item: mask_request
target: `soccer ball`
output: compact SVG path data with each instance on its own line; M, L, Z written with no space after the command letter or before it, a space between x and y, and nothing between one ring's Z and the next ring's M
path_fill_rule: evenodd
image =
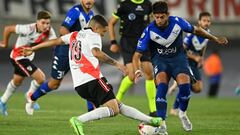
M153 126L142 123L140 123L138 127L138 132L139 130L140 135L159 135L159 128L157 127L153 127Z

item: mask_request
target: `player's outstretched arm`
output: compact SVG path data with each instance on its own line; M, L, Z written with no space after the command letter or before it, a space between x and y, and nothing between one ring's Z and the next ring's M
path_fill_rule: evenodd
M117 24L118 19L116 17L112 16L109 21L108 23L109 29L109 36L111 41L111 45L110 50L111 51L115 53L119 52L120 48L117 44L115 32L115 29L114 29L116 22Z
M140 78L141 77L143 76L143 74L141 70L141 63L140 59L142 56L142 54L138 52L135 52L133 56L132 62L134 67L135 75L135 80L134 80L136 84L139 80Z
M42 48L50 47L53 46L60 45L64 42L63 41L61 38L57 38L55 39L49 40L39 44L33 47L26 47L21 50L20 50L22 55L24 56L28 56L32 54L33 52Z
M10 26L6 26L4 29L3 36L3 41L0 42L0 47L5 48L9 47L8 46L8 43L11 33L16 33L15 27L17 26L15 25L8 25Z
M111 65L116 66L119 70L123 72L124 75L126 75L127 71L126 72L126 67L122 64L112 58L103 52L98 48L93 48L92 50L92 54L100 61Z
M209 39L214 41L219 44L224 45L225 45L229 42L228 41L226 37L217 37L211 34L205 30L203 29L199 26L194 26L194 32L193 33L199 36L201 36Z

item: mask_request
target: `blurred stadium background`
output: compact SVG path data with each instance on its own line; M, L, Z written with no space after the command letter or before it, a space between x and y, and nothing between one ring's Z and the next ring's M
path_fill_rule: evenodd
M171 15L176 15L184 18L195 24L197 20L198 14L202 11L209 11L212 15L212 23L211 30L213 34L228 36L229 42L227 47L215 45L214 43L210 42L207 50L206 57L214 49L218 49L220 52L224 68L222 81L219 93L220 97L226 96L230 97L235 96L234 89L240 81L240 64L239 60L240 56L240 1L238 0L168 0L170 7L170 11ZM35 21L35 14L40 10L47 10L51 12L53 16L53 20L52 20L54 29L58 32L58 29L65 16L66 11L75 4L79 3L79 0L0 0L0 40L3 39L2 35L4 26L12 24L21 24L30 23ZM9 60L9 55L16 38L16 34L10 38L10 46L6 49L0 49L0 90L3 92L12 76L13 68ZM52 57L52 49L44 49L37 52L34 63L43 70L48 78L50 74ZM117 6L117 0L96 0L96 4L94 10L96 14L102 14L108 19ZM107 65L103 65L103 73L109 78L109 82L113 84L116 92L116 90L121 79L121 74L111 67ZM60 89L62 91L72 91L73 87L70 73L65 77ZM109 43L108 36L105 36L104 43L104 50L112 56L120 60L122 58L117 54L113 54L108 51ZM144 93L144 83L140 83L134 87L132 92L141 94ZM204 91L199 95L206 95L208 85L206 76L203 76L204 86ZM27 79L19 89L21 91L26 91L29 85L30 79ZM156 0L152 0L153 3Z

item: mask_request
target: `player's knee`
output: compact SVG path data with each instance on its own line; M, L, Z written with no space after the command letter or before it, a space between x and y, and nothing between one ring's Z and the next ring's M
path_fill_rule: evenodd
M61 81L57 80L50 80L48 83L49 88L53 90L54 90L58 89L61 83Z
M128 75L129 79L133 82L134 81L134 77L135 77L133 73L129 73Z
M20 86L22 83L22 81L18 80L13 80L12 83L16 86Z
M202 91L203 87L201 84L202 83L197 83L193 85L192 86L192 91L195 93L200 93Z
M110 107L113 112L113 116L115 116L119 114L120 112L119 107L115 106L117 107L113 106L115 107Z

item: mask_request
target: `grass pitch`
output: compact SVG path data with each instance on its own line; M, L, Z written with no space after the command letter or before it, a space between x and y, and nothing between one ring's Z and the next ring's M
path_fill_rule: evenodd
M25 112L25 102L23 93L15 93L8 103L8 110L9 116L5 117L0 114L0 135L74 135L74 130L70 128L69 119L73 116L77 116L85 112L86 112L86 102L81 99L75 92L67 93L55 92L43 97L38 101L41 107L40 111L35 111L34 116L28 116ZM224 98L210 99L203 97L192 97L189 106L188 115L193 124L193 131L188 133L184 131L178 118L174 116L168 116L167 121L168 131L169 135L227 135L240 135L240 98ZM116 117L87 123L84 126L85 135L138 135L138 131L137 126L139 122L134 120L130 120L120 115ZM128 105L130 105L148 114L147 97L138 95L139 96L126 96L123 102ZM168 97L169 102L168 107L169 109L173 102L173 97Z

